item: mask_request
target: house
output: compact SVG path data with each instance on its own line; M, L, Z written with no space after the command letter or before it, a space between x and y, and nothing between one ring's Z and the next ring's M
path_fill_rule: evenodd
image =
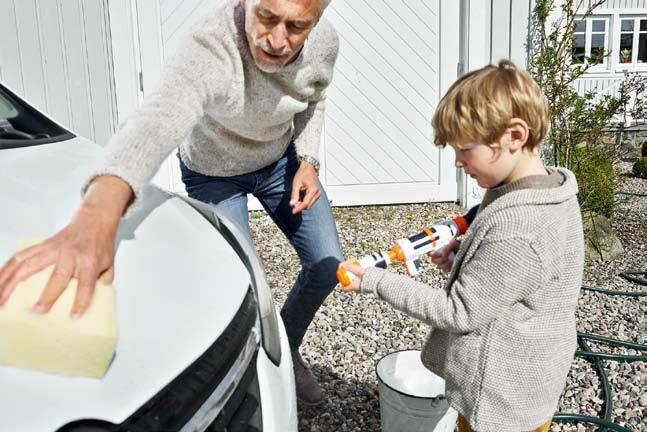
M325 13L340 34L340 52L334 79L328 93L326 118L321 147L321 178L334 205L380 204L460 200L465 206L480 201L481 190L454 168L452 150L434 148L430 120L439 98L461 73L507 57L519 64L526 65L529 23L535 0L333 0ZM74 131L103 144L155 84L163 64L172 53L180 36L200 17L217 7L223 0L0 0L0 36L3 48L0 54L0 80ZM604 47L614 52L577 83L578 90L596 89L601 92L614 92L625 69L640 71L647 62L647 0L608 0L577 29L578 56L589 55ZM172 155L160 170L154 181L170 190L182 191L177 164Z
M596 91L599 95L608 94L616 94L618 88L624 77L625 72L647 72L647 0L605 0L601 5L594 9L592 15L580 22L574 35L576 47L575 57L581 61L586 57L596 57L596 53L606 52L610 54L592 62L592 66L583 77L577 81L576 87L579 92ZM582 9L586 8L591 1L583 1Z

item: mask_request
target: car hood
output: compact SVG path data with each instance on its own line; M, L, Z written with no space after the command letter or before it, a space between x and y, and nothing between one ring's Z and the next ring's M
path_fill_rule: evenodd
M1 405L0 430L52 431L73 420L92 418L120 424L201 355L224 330L240 306L250 284L250 277L244 265L222 235L202 216L183 200L151 186L144 189L138 209L120 223L117 237L114 286L116 290L119 337L114 360L103 379L68 377L0 366ZM81 202L81 187L96 168L103 153L103 148L83 138L75 138L66 142L0 151L0 262L4 262L14 251L21 239L50 236L68 223Z

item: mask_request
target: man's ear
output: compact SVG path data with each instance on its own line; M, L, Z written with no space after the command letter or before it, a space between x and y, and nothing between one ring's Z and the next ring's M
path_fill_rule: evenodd
M508 131L510 135L509 147L510 151L514 152L518 150L521 150L526 143L528 139L529 133L529 128L527 124L524 120L518 118L514 118L509 121L508 126Z

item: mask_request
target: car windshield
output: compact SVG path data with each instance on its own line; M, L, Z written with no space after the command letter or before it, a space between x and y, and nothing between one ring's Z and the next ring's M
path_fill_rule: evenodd
M0 149L21 147L54 142L73 137L73 135L53 122L35 109L24 102L18 97L0 84Z

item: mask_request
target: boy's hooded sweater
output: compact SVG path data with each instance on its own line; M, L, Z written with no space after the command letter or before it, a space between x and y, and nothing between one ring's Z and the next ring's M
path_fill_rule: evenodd
M551 173L563 176L563 182L559 187L517 189L500 196L479 212L465 236L446 284L443 289L436 289L412 279L380 269L368 269L361 281L361 292L372 292L395 307L431 325L433 329L423 349L422 361L431 370L445 379L449 403L468 420L474 430L481 432L515 432L531 430L546 422L555 412L576 348L575 312L581 282L584 256L582 223L577 197L577 185L574 175L568 170L557 168ZM515 189L512 184L502 187Z
M107 159L96 175L115 175L127 182L137 195L144 184L149 181L172 150L179 146L182 160L190 169L208 176L232 176L256 171L278 160L285 152L293 137L298 154L318 158L324 110L325 90L331 81L338 50L338 37L332 25L322 17L313 29L297 58L274 73L265 73L257 67L250 52L245 32L245 12L238 0L228 0L224 5L196 24L191 33L187 35L165 67L157 88L147 95L143 104L134 115L127 119L109 142Z

